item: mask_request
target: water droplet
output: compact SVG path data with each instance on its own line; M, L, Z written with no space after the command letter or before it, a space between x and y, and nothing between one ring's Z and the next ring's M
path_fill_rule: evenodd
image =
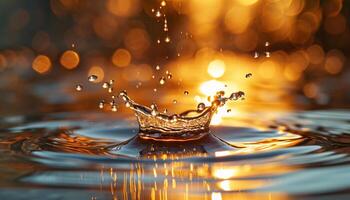
M158 38L157 43L160 44L160 40Z
M77 84L75 88L77 92L78 91L82 91L83 90L83 86L81 84Z
M161 17L163 15L159 12L161 11L157 11L156 13L156 17Z
M231 112L231 109L227 109L227 113Z
M109 84L112 85L116 82L112 79L110 81L109 79Z
M157 89L155 88L152 90L155 92L157 92Z
M117 106L116 105L112 105L111 109L114 113L115 112L117 111Z
M102 88L106 89L110 87L109 83L108 82L104 82L102 86Z
M254 52L254 58L258 58L259 57L259 53L258 52Z
M98 77L95 75L90 75L88 78L88 79L89 82L93 82L97 80Z
M205 104L203 103L199 103L197 106L197 110L199 111L203 111L205 108Z
M189 95L189 92L188 91L184 91L185 96L186 95Z
M267 41L265 43L266 48L267 47L271 44Z
M160 66L158 64L156 67L156 70L160 70Z
M117 97L114 95L112 95L111 98L114 99Z
M170 42L170 37L168 35L165 39L165 42L168 43Z
M173 104L176 104L177 102L178 101L174 99L173 102Z
M247 78L250 78L252 75L252 73L248 73L244 76Z
M164 6L162 7L166 6L166 2L164 0L161 2L161 6Z
M167 109L164 109L163 113L165 114L169 111Z
M152 75L152 79L155 79L155 75Z
M108 87L108 92L111 93L113 92L113 88L111 86L109 89Z
M172 74L168 73L170 74L167 74L167 79L172 79Z
M131 106L130 102L126 102L125 105L126 107L130 107Z
M99 108L102 109L104 108L104 103L106 103L102 100L103 101L99 102Z
M265 55L268 59L270 56L270 52L265 52Z
M159 81L159 82L161 85L165 84L166 80L165 82L165 77L161 77Z

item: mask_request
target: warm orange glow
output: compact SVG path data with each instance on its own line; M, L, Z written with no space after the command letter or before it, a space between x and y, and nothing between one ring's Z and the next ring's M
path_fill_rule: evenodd
M208 67L208 71L209 75L210 75L214 78L219 78L224 75L226 66L225 67L225 62L221 60L217 59L218 60L214 60L209 63Z
M49 58L47 56L43 55L39 55L33 60L32 64L32 68L37 72L41 74L46 73L50 70L51 66L51 62Z
M219 179L228 179L234 177L237 173L238 172L236 168L223 167L221 168L213 169L213 176Z
M0 70L4 69L7 65L7 61L5 56L1 54L0 55Z
M238 0L238 2L242 5L249 6L254 4L258 2L258 0Z
M79 63L80 59L78 54L74 51L72 50L68 50L64 52L61 57L60 60L61 65L63 66L67 69L73 69L77 67Z
M112 63L117 66L120 67L125 67L129 65L131 61L131 55L128 50L124 49L117 49L114 53L112 57Z
M225 88L225 84L219 81L214 80L210 80L210 81L205 82L201 84L199 90L200 88L201 93L207 96L211 96L215 95L217 91L224 90Z
M211 195L211 200L222 200L222 196L220 192L213 192Z
M318 94L318 90L319 90L317 85L313 83L309 83L305 85L303 89L304 94L308 97L311 98L315 98Z
M97 76L97 80L93 82L101 82L104 78L104 70L99 66L93 66L89 69L88 76L95 75Z
M139 8L139 1L137 0L126 0L128 1L122 0L107 0L106 3L107 10L111 13L118 16L127 17L136 14Z

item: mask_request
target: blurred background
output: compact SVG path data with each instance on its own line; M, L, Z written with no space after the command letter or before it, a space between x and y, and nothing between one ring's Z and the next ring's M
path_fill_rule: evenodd
M187 108L195 108L198 102L205 101L206 97L221 89L231 92L242 90L247 94L245 100L227 105L222 115L235 115L241 111L272 110L278 109L287 110L337 108L346 108L350 106L350 74L349 67L350 41L349 16L350 2L339 0L207 0L167 0L163 1L119 0L57 0L39 1L1 0L0 5L0 109L1 115L78 110L99 110L98 103L102 98L109 102L110 94L100 86L106 81L115 80L114 92L126 89L132 98L144 104L148 105L154 102L175 112ZM89 83L87 77L92 74L97 75L96 83ZM77 84L83 85L83 91L77 92L75 88ZM163 76L166 80L163 85L159 81ZM233 112L226 112L230 107ZM121 105L119 111L124 112Z

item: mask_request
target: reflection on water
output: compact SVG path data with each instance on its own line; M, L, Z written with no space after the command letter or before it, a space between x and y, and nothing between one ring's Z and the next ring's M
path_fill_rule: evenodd
M327 194L329 198L345 198L350 188L349 155L349 120L350 115L348 111L312 111L314 112L284 113L273 119L255 120L263 113L242 115L234 120L250 125L243 127L221 126L213 127L209 134L197 141L179 142L158 142L143 139L137 136L137 127L128 121L117 120L100 113L60 113L41 116L27 116L6 117L1 119L1 179L0 183L5 190L0 190L0 195L9 199L32 198L40 199L44 193L46 199L196 199L269 199L318 198L317 194Z

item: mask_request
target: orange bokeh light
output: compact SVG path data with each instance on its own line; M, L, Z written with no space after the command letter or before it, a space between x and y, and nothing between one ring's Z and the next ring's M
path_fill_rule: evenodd
M32 68L37 72L41 74L46 73L50 70L51 66L51 62L49 58L47 56L43 55L39 55L33 60L32 64Z
M128 50L124 49L117 49L114 53L112 57L112 63L116 66L121 67L125 67L129 65L131 61L131 55Z
M65 67L67 69L73 69L77 67L78 65L80 60L79 56L76 52L71 50L68 50L64 52L61 57L60 60L61 65Z

